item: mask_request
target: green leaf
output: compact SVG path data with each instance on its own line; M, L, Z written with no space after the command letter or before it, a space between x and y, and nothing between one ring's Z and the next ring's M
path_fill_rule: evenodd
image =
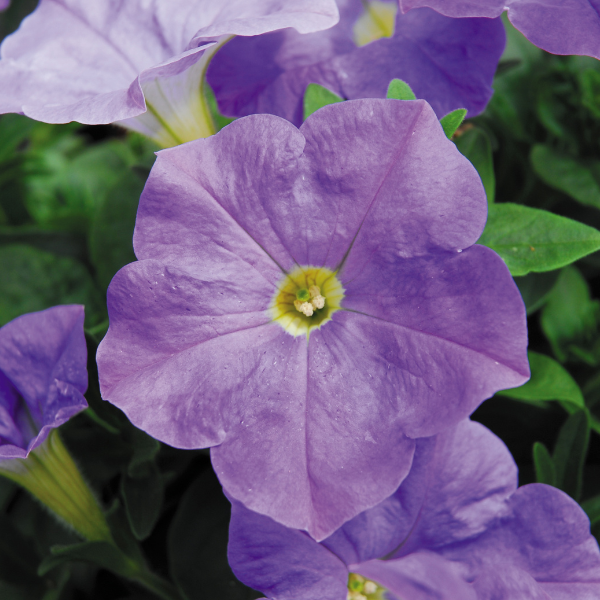
M544 443L536 442L533 447L533 457L537 483L544 483L549 485L556 486L556 469L552 458Z
M409 84L399 79L393 79L389 84L386 97L389 99L404 100L416 100L416 96L413 91Z
M116 139L85 148L73 148L69 143L60 151L52 146L31 155L28 167L33 173L26 178L27 193L26 205L34 220L42 227L87 233L100 203L113 188L135 159L130 148Z
M304 98L304 121L312 114L321 108L327 105L343 101L341 97L324 87L317 84L312 83L307 86Z
M67 562L77 561L90 563L123 576L128 576L131 572L131 561L116 547L108 542L100 541L89 541L66 546L56 545L51 548L51 556L46 557L41 563L38 568L38 575L43 576L55 568Z
M132 241L139 198L144 188L144 181L136 175L132 170L124 174L105 195L100 202L95 218L92 223L89 241L90 258L96 270L97 279L102 289L106 290L112 278L121 267L136 260Z
M27 117L15 114L4 114L0 119L0 162L12 159L19 145L27 139L35 123Z
M121 480L121 491L129 524L134 535L139 540L144 540L150 535L160 515L164 497L164 485L162 476L154 464L148 475L144 477L131 477L124 474Z
M461 153L471 162L478 172L484 186L489 205L495 201L495 177L491 143L488 135L482 128L474 127L465 132L454 140L456 145Z
M210 470L200 476L188 489L181 500L172 522L168 537L168 545L170 572L186 600L205 600L209 598L224 600L248 600L262 596L245 586L235 578L227 561L227 542L230 513L230 504L224 496L218 481Z
M562 155L548 146L537 144L531 149L530 160L535 172L547 185L561 191L583 204L600 208L600 185L598 177L600 173L600 161L591 161L587 163L569 156Z
M458 128L462 123L467 113L467 109L456 109L446 115L439 120L445 133L450 140Z
M524 276L513 278L518 287L526 307L528 316L533 314L545 304L560 274L560 270L539 273L531 272Z
M60 304L80 303L86 305L86 325L91 326L105 318L104 301L88 272L82 264L71 258L61 257L24 245L9 245L0 247L0 291L0 326L22 314L45 309Z
M599 522L600 522L600 495L594 497L587 500L581 504L582 509L586 512L592 526Z
M133 454L128 467L128 475L131 477L144 477L148 474L147 469L148 463L153 462L160 449L160 442L144 432L136 428L132 428L132 436Z
M556 284L550 295L541 315L541 326L552 347L554 353L560 362L564 362L569 358L575 356L593 365L595 361L590 345L594 342L600 316L600 302L591 299L590 292L586 281L575 267L567 267L562 271Z
M531 272L540 272L553 270L567 265L587 255L600 249L600 231L576 221L542 210L510 203L489 205L488 220L484 231L478 243L485 245L496 251L505 261L513 276L521 276Z
M595 118L600 119L600 73L591 67L582 71L579 75L579 81L582 94L581 100L583 105L591 111Z
M39 588L42 581L37 581L36 570L39 558L32 543L21 534L7 515L0 513L0 580L9 583L19 584L36 583Z
M584 398L578 385L568 372L556 361L545 355L530 351L528 356L531 372L531 379L522 386L498 392L499 395L532 402L558 400L569 402L581 408L585 408Z
M208 106L210 112L217 130L217 132L227 125L235 120L235 118L230 118L225 116L220 112L214 92L206 80L204 80L204 91Z
M569 416L560 430L553 454L553 460L556 470L556 485L576 500L580 498L582 487L583 470L589 442L590 428L585 410L579 410Z

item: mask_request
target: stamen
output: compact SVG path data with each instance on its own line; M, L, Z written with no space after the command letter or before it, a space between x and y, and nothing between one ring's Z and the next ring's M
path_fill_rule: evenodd
M314 309L312 304L308 302L303 302L300 300L295 300L294 305L297 310L302 313L309 317L313 315Z
M325 297L321 295L319 286L313 285L308 290L310 295L312 304L315 309L322 309L325 304Z
M364 593L368 595L373 594L376 592L378 587L377 584L372 581L366 581L363 587L363 589Z

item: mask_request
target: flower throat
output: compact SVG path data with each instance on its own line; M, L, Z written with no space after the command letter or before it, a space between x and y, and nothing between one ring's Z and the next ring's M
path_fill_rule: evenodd
M278 322L287 332L295 336L306 334L308 336L312 329L318 328L331 319L332 314L339 309L344 295L344 290L334 272L324 267L305 266L296 268L282 279L271 304L270 309L274 321Z

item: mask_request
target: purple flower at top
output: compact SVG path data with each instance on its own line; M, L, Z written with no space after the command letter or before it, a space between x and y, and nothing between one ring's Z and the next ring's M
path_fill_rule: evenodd
M506 9L510 22L534 44L550 53L565 55L587 55L600 59L600 2L595 0L420 0L400 0L400 8L403 13L419 7L429 7L446 16L455 18L474 17L497 18Z
M11 0L0 0L0 11L4 11L5 10L10 6Z
M310 82L323 85L345 98L385 98L388 84L395 77L409 82L418 97L427 100L440 118L456 108L467 108L470 117L483 111L492 94L491 83L505 44L504 27L499 19L468 19L458 20L444 17L429 9L413 11L406 15L399 14L397 0L338 0L341 21L331 29L302 36L291 30L278 31L254 38L236 38L217 52L208 70L208 80L215 92L220 110L225 114L238 117L256 113L270 113L283 117L300 126L303 115L302 104L306 87Z
M503 261L491 250L474 244L482 232L488 208L477 172L444 134L436 116L426 102L370 99L337 103L315 112L299 129L275 115L255 115L239 119L212 137L160 152L140 200L133 242L138 261L121 269L107 291L110 328L97 353L102 396L121 408L136 426L170 445L186 448L210 447L214 469L227 491L250 508L322 539L355 515L393 493L410 468L416 438L432 435L464 418L498 389L520 385L529 377L524 303Z
M289 529L233 500L228 553L233 571L241 581L263 592L269 599L286 600L433 600L589 600L600 597L600 554L596 540L590 534L589 520L577 503L556 488L540 484L530 484L517 489L517 469L505 445L482 425L467 420L435 437L419 439L410 473L392 496L348 522L320 544L301 531Z
M302 34L330 27L339 20L335 0L143 0L41 0L36 10L24 20L18 31L4 40L0 50L0 112L18 112L38 120L53 123L73 121L90 124L117 122L151 137L166 147L215 133L204 96L203 83L206 67L214 51L234 35L251 36L291 26Z
M60 426L73 416L88 406L83 394L87 388L87 352L83 328L84 306L71 305L54 307L43 311L26 314L17 318L0 328L0 460L12 458L24 458L44 441L52 429Z

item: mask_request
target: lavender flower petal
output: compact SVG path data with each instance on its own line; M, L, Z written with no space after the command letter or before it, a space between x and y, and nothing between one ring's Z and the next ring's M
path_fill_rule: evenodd
M149 5L139 0L124 3L114 0L107 2L72 0L42 0L39 6L22 24L19 30L4 41L1 48L0 83L5 91L0 102L0 112L21 112L35 119L50 122L78 121L91 124L119 122L151 135L164 145L172 145L202 135L208 135L204 103L200 94L202 79L211 53L203 53L207 48L223 43L234 35L255 35L284 27L294 27L302 33L329 27L337 22L338 14L333 0L301 0L292 7L281 0L246 1L182 0L167 2L156 0ZM147 109L150 113L135 122L130 120L145 114Z
M365 8L360 0L338 0L341 21L333 28L306 36L301 36L290 30L275 32L256 38L237 38L219 50L208 70L208 79L215 92L222 112L231 116L244 116L255 113L269 113L284 117L299 126L302 122L302 103L306 86L310 83L318 83L349 99L372 97L384 98L391 78L400 78L408 82L420 98L426 99L440 117L457 108L467 108L471 117L484 109L492 93L491 82L505 42L504 30L499 20L481 19L455 20L444 17L428 9L397 15L394 35L390 38L383 38L361 47L355 45L353 27Z
M497 389L523 382L528 375L523 305L502 263L492 252L477 248L456 252L471 245L480 234L485 217L486 200L477 173L445 137L433 112L423 101L360 100L339 104L314 114L299 131L289 121L261 114L236 121L215 136L161 152L140 201L133 246L140 261L126 267L113 279L108 295L111 326L97 354L103 397L121 407L135 424L172 446L212 447L213 467L230 495L254 510L322 539L348 520L392 494L410 468L416 436L434 434L456 422ZM347 288L339 310L306 338L296 337L279 323L271 308L291 270L300 266L337 270L341 286ZM471 308L481 309L481 322L463 326L465 313L447 311L448 324L427 298L441 295L440 306L461 302L464 277L478 291ZM412 297L405 283L423 264L430 260L437 283L421 278ZM478 274L488 270L497 276L489 295ZM421 293L428 318L419 322L414 305ZM404 298L407 302L407 321L398 320ZM512 331L517 344L506 343L504 335ZM403 266L386 271L392 257ZM503 326L495 325L495 309L500 310ZM375 305L362 315L364 299ZM388 290L382 287L386 277L392 277ZM365 231L378 237L374 246ZM428 144L414 138L430 136ZM486 377L472 377L480 369ZM436 169L422 165L434 161Z
M44 441L51 429L61 425L74 415L87 407L83 394L87 388L86 349L83 327L84 312L82 306L58 306L47 310L18 317L0 329L0 458L24 458Z
M572 54L593 56L600 59L600 6L596 0L569 0L561 2L550 0L538 0L531 2L524 0L449 0L400 0L400 10L404 12L420 7L429 7L444 15L451 17L497 17L506 9L510 22L534 44L550 53L568 55Z

